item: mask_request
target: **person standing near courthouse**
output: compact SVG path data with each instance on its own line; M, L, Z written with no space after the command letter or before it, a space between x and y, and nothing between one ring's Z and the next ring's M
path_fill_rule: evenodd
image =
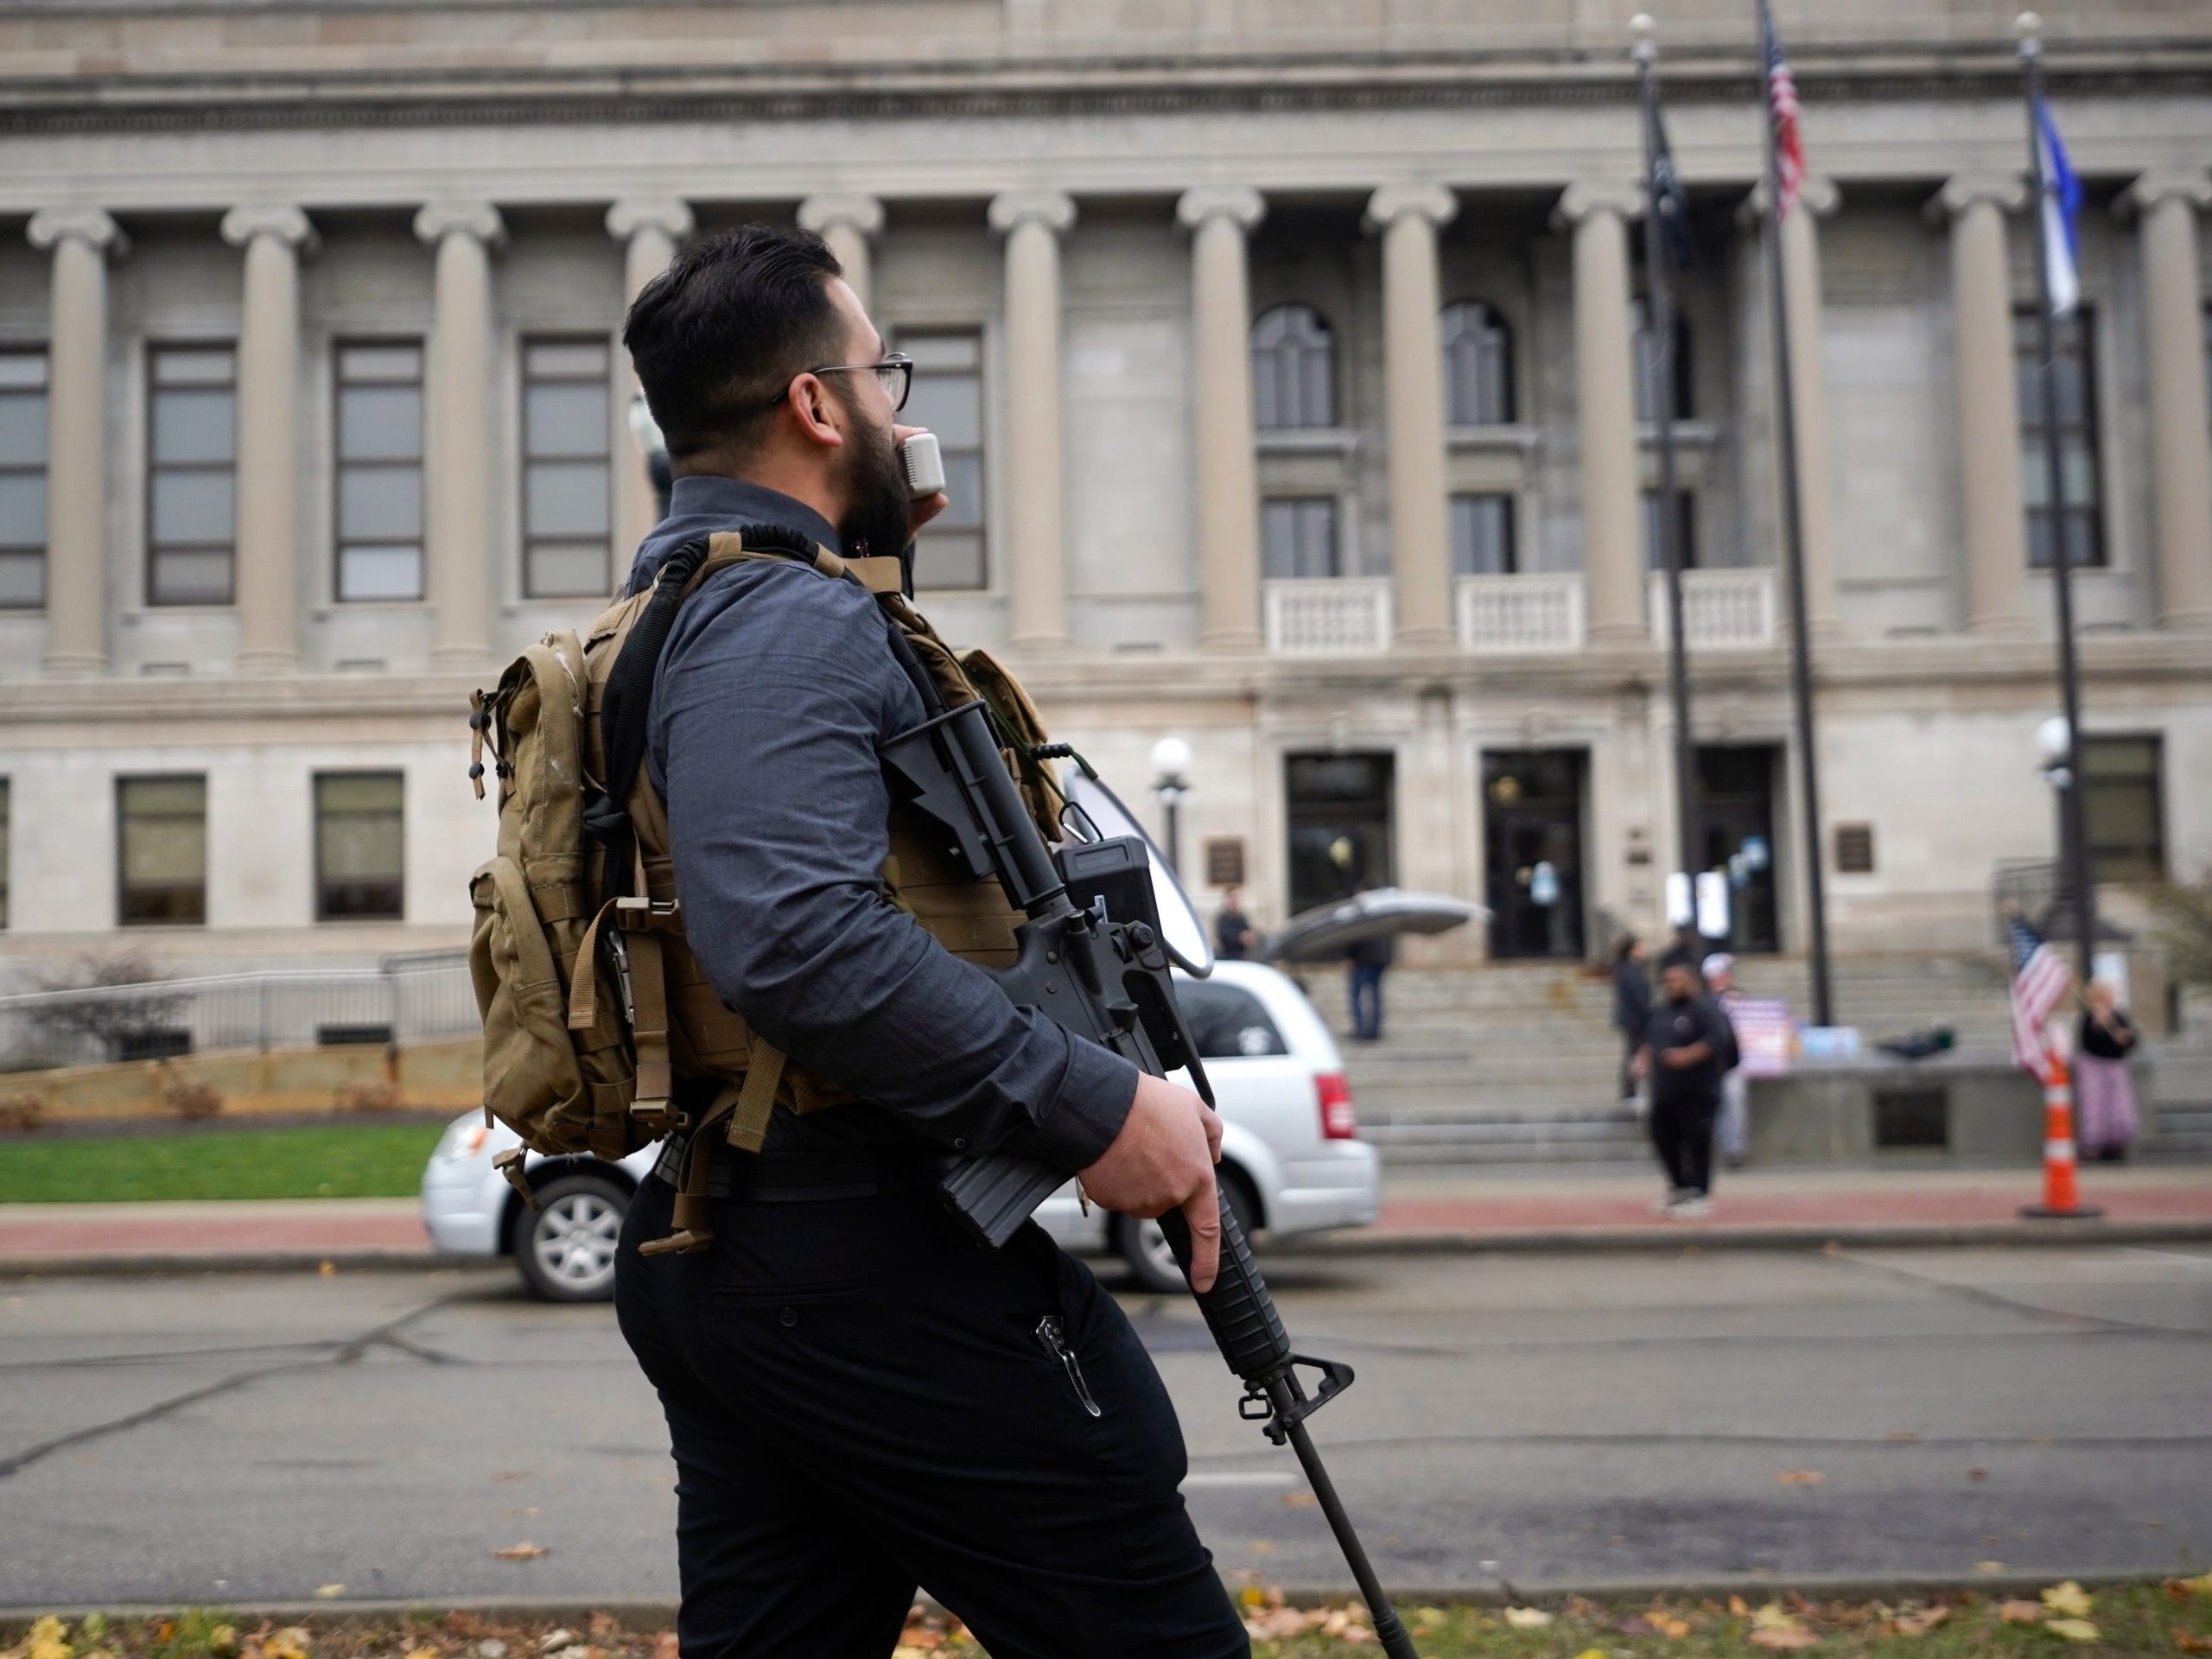
M1662 961L1662 998L1649 1014L1637 1062L1637 1073L1649 1079L1651 1092L1649 1132L1670 1187L1654 1209L1677 1218L1695 1218L1710 1213L1714 1122L1720 1103L1721 1063L1730 1041L1724 1015L1703 993L1695 962L1688 953L1672 950Z

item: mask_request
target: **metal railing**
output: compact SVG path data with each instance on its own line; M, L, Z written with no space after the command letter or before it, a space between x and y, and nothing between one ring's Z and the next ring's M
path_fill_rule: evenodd
M276 971L165 980L0 996L0 1072L162 1058L210 1050L252 1050L413 1042L473 1034L481 1027L463 951L391 957L375 968Z

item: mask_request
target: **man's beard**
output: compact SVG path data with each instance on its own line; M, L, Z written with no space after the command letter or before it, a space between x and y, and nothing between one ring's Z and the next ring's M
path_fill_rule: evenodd
M846 480L847 507L836 528L845 552L849 556L898 556L910 540L910 508L903 465L888 427L877 428L857 417Z

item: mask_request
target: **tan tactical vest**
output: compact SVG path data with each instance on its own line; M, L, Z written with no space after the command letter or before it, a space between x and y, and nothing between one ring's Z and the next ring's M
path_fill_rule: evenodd
M728 1145L757 1152L775 1105L803 1114L851 1101L849 1091L785 1058L721 1002L686 942L664 807L641 764L626 801L635 853L626 881L605 882L607 854L584 827L588 807L609 777L602 717L611 672L654 591L650 588L612 606L584 633L551 633L512 664L493 692L472 700L479 797L483 744L495 750L500 818L498 854L471 879L477 915L470 964L486 1027L485 1106L538 1152L620 1157L671 1130L688 1134L673 1235L645 1249L693 1249L707 1244L704 1150L717 1127ZM1007 746L1001 752L1041 832L1057 840L1062 798L1040 753L1047 740L1034 707L1014 679L982 651L952 652L902 594L896 558L846 559L816 546L810 567L823 577L864 585L908 644L947 708L981 699L991 707ZM909 912L952 953L985 966L1012 963L1020 916L993 879L972 880L954 864L918 814L893 806L881 900ZM714 536L684 594L736 562L791 557L728 534ZM616 931L627 966L629 1018L623 1018L623 987L601 941ZM519 1153L505 1165L510 1179L523 1185Z

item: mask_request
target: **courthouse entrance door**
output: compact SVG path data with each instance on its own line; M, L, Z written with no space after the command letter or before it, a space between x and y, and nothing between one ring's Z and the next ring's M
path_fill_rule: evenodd
M1697 752L1698 870L1725 873L1729 884L1731 926L1726 948L1739 953L1769 953L1780 950L1774 804L1775 785L1782 765L1782 751L1775 746L1700 747Z
M1490 949L1492 957L1580 957L1585 939L1582 825L1586 755L1580 750L1486 751L1483 757L1484 836L1488 903L1492 912Z
M1362 887L1378 888L1392 885L1394 865L1392 845L1394 755L1380 753L1290 754L1284 760L1288 837L1289 910L1292 914L1348 898Z

